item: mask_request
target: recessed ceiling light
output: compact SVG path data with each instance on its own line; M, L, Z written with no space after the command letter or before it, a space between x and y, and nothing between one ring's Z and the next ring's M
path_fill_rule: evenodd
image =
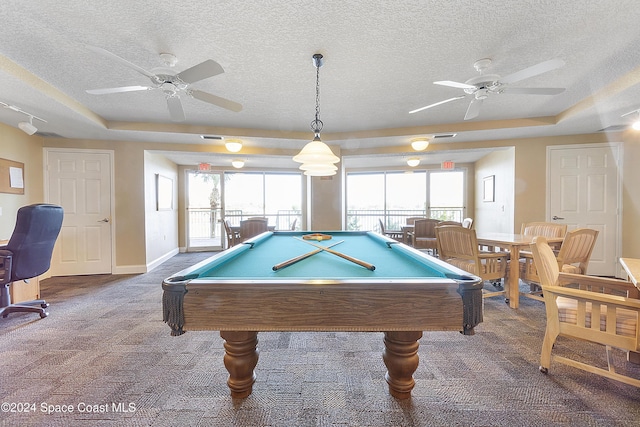
M420 159L418 158L409 158L407 161L407 165L411 167L415 167L419 165L420 163Z
M242 141L238 139L227 139L225 143L225 146L228 151L233 152L239 152L242 148Z

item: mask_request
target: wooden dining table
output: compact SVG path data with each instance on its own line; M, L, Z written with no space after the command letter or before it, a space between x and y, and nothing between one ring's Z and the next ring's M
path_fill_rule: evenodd
M620 258L620 262L628 277L628 280L633 283L640 293L640 259L632 258ZM639 297L640 294L636 293L635 297Z
M520 294L519 287L520 274L519 261L520 250L523 249L527 250L532 242L534 236L525 235L513 233L493 232L488 232L476 231L479 246L487 246L510 252L509 272L508 276L509 280L504 289L505 296L505 300L511 308L517 309L519 306L519 298ZM563 240L562 236L557 238L546 238L550 244L555 243L561 244Z

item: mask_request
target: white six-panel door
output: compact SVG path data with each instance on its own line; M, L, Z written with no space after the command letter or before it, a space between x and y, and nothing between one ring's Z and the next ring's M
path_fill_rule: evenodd
M619 256L621 244L620 237L620 175L619 165L621 144L590 144L571 146L550 146L547 150L547 183L548 207L547 216L550 221L568 224L568 231L577 228L592 228L600 231L589 265L587 273L591 275L615 276L617 272L617 260Z
M61 205L64 210L63 226L55 247L50 273L55 276L112 273L112 153L78 150L70 151L45 149L45 198L51 203Z

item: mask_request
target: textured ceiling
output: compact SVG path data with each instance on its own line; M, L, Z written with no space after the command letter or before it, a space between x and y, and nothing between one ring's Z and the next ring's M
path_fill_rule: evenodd
M85 0L35 1L3 0L0 9L0 101L16 106L47 121L34 123L41 132L73 138L210 145L217 151L222 143L204 142L200 133L242 138L246 147L241 156L259 165L295 165L287 158L313 137L309 125L315 114L315 71L311 55L322 52L325 60L320 72L320 117L324 123L323 140L340 147L346 155L393 153L388 160L402 162L412 136L456 131L455 142L593 133L610 126L628 123L621 115L640 107L640 11L636 1L600 0L568 1L538 0L480 1L327 1L271 0L256 2L197 0L182 2L114 0L90 3ZM150 84L150 79L128 66L91 50L88 46L100 47L151 73L164 66L158 54L171 53L177 57L176 73L211 58L222 66L225 73L193 83L190 87L240 103L243 111L233 112L181 94L186 121L172 122L162 90L93 95L85 91L91 89ZM472 64L481 57L493 59L487 73L505 76L552 58L562 58L566 66L513 84L512 87L561 87L567 90L555 96L489 94L477 118L463 121L470 96L410 115L408 111L466 93L461 89L432 84L439 80L465 81L478 75ZM0 121L14 127L25 116L0 107ZM228 162L226 155L209 160Z

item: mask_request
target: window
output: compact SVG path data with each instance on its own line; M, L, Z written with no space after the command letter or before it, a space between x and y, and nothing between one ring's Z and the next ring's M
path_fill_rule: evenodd
M435 171L429 171L429 217L442 220L457 221L461 222L463 218L464 200L464 172L460 171Z
M267 217L270 225L274 225L276 229L285 230L290 229L295 220L296 227L300 228L302 217L302 175L298 173L275 173L257 172L241 173L227 172L225 176L224 184L225 218L237 226L241 220L251 217Z
M446 220L461 221L463 217L465 194L465 171L415 171L357 172L347 173L346 182L346 195L347 209L346 216L347 230L379 230L378 220L382 220L387 229L399 229L406 222L406 218L414 216L422 216Z

